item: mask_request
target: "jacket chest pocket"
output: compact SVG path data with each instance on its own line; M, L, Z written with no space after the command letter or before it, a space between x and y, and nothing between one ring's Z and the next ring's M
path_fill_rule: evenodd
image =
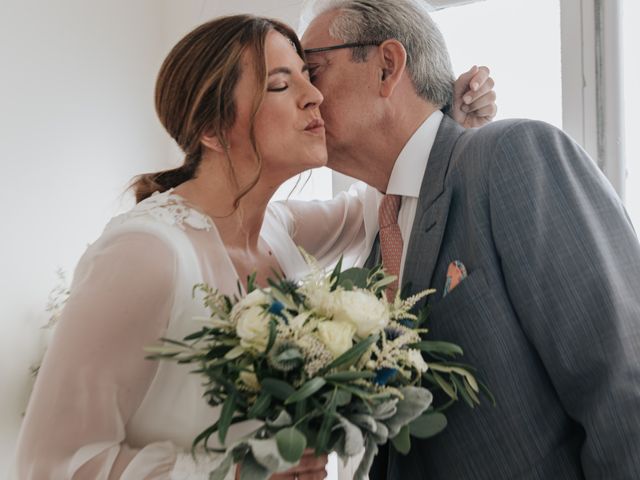
M434 318L450 318L462 315L464 313L479 302L483 302L483 298L488 294L488 286L484 271L480 266L470 273L452 290L445 296L431 305L430 316Z

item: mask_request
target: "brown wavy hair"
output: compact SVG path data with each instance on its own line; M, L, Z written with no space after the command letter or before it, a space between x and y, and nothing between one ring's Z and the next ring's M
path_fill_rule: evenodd
M239 193L233 204L237 209L240 199L250 191L258 181L262 170L262 159L257 147L254 128L255 117L263 101L267 82L267 71L265 53L265 41L269 31L277 31L289 39L304 60L304 53L295 32L288 26L276 20L248 15L236 15L217 18L198 27L189 33L176 44L163 62L156 81L155 98L156 112L163 126L185 153L184 163L178 168L138 175L133 180L131 186L139 203L156 191L163 192L195 177L202 158L201 138L207 132L214 132L224 149L230 173ZM239 186L233 167L225 134L234 124L237 110L234 99L234 91L241 74L240 63L244 52L250 50L253 54L253 65L259 87L254 96L250 119L250 140L256 159L257 173L253 180L246 185Z

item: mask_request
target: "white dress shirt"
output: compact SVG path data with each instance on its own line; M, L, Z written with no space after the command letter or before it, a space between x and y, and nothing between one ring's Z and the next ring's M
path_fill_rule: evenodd
M427 167L428 159L444 114L438 110L428 117L412 136L406 144L395 162L389 181L386 194L402 195L402 202L398 218L398 222L403 240L403 252L400 272L399 285L402 285L405 260L417 208L420 191ZM378 230L378 210L383 194L372 187L367 187L367 191L364 196L364 207L365 229L368 237L366 243L370 250Z

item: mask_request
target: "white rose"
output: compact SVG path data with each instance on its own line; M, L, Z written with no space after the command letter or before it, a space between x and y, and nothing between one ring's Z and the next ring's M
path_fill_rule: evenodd
M363 290L357 290L334 292L337 296L334 309L334 320L351 322L356 328L357 336L361 339L365 338L375 332L382 330L389 323L389 315L386 307L373 293Z
M319 339L327 348L332 354L334 359L351 348L353 344L353 336L356 330L355 326L351 322L329 321L325 321L318 324L317 329Z
M240 343L242 347L256 350L260 352L264 352L268 343L269 331L269 322L270 318L261 306L254 306L243 310L238 315L236 327L236 332L241 341Z
M301 330L308 318L310 317L311 313L309 312L304 312L302 313L301 313L289 320L289 324L292 329L297 330Z
M270 302L270 298L260 289L256 289L244 297L233 307L232 312L232 316L239 313L243 310L252 307L271 303Z
M309 305L321 315L327 317L331 317L333 314L335 305L335 297L336 293L331 292L328 285L319 284L312 287L314 288L307 288L305 291Z
M246 310L264 305L270 303L270 300L268 296L264 294L262 290L256 289L238 301L233 307L230 313L231 320L237 324L240 318L244 314Z
M421 354L418 350L414 349L410 349L408 352L408 359L411 364L421 373L428 371L428 364L424 360Z

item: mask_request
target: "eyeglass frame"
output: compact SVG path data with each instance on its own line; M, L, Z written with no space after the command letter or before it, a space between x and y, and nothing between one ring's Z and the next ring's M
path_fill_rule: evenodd
M368 42L358 42L341 44L327 47L322 47L307 49L303 49L305 55L346 48L356 48L361 47L380 46L384 41L370 41Z

